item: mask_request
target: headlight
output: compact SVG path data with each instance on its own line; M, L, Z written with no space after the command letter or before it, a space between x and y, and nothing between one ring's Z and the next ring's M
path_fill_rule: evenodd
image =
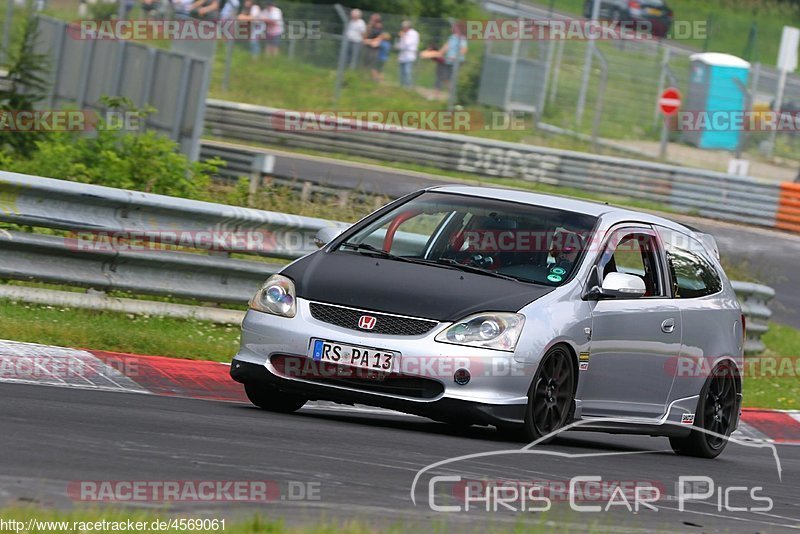
M439 342L508 351L514 351L524 325L524 316L516 313L483 313L470 316L458 322L436 336L435 340Z
M253 297L249 301L250 308L260 311L276 315L287 317L294 317L296 313L296 302L295 289L293 281L286 277L278 274L275 274L268 279Z

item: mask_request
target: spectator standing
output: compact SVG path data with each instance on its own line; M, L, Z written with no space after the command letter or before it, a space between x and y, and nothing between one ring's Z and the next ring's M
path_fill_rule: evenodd
M457 61L460 64L464 62L467 51L467 40L460 24L454 23L452 29L452 33L443 47L439 50L439 54L444 60L442 72L442 82L449 90L452 79L454 68Z
M378 49L375 70L377 72L377 76L373 75L374 79L379 82L383 82L384 79L383 74L384 65L388 60L390 56L392 48L391 42L392 38L391 34L387 33L380 34L380 42Z
M467 41L463 27L458 22L452 26L452 33L445 44L438 50L433 50L429 49L422 52L421 56L426 59L432 59L440 63L437 65L436 88L439 91L446 87L450 89L454 70L456 64L461 64L465 59L467 51Z
M366 45L365 56L365 66L370 69L371 76L375 80L380 79L380 73L377 69L378 56L379 50L382 40L381 36L384 32L383 23L380 14L373 13L367 26L367 32L363 43Z
M266 56L278 56L280 41L284 31L284 23L282 11L275 4L272 0L267 0L265 9L261 14L267 25L266 30Z
M351 9L350 19L347 24L345 31L345 37L347 41L346 58L346 62L352 70L357 67L361 48L366 35L367 27L362 17L362 13L360 9Z
M443 90L448 74L448 69L443 57L434 58L436 65L435 75L436 77L435 88L440 91Z
M220 0L221 3L218 5L219 15L220 20L228 20L235 19L238 15L240 8L240 0Z
M250 23L250 38L249 42L252 57L257 58L261 52L262 42L266 37L266 24L262 19L262 12L261 7L257 0L245 0L244 8L244 12L237 16L238 20L246 21Z
M420 35L412 26L410 20L404 20L401 25L401 29L397 46L399 54L398 59L400 71L400 82L401 86L408 87L412 86L412 76L413 66L417 59L417 55L420 41Z

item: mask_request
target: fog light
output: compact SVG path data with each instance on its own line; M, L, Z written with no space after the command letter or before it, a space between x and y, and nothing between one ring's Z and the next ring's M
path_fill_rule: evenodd
M465 385L471 380L471 376L468 370L463 368L459 368L454 374L454 381L459 385Z

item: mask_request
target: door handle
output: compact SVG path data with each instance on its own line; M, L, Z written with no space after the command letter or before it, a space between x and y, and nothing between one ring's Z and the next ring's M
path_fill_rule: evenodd
M671 318L664 320L661 324L661 330L665 333L671 333L674 331L675 327L675 320L672 318Z

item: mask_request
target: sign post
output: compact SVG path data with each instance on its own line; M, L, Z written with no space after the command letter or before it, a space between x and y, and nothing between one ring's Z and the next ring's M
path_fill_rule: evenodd
M663 116L663 122L660 142L659 159L665 159L667 154L667 148L669 137L669 117L676 114L680 108L681 104L681 95L678 89L670 87L664 90L658 101L658 107Z
M783 29L777 64L779 71L779 78L776 98L773 112L780 114L782 108L787 74L797 69L798 63L798 48L800 45L800 29L784 25ZM770 132L770 137L768 145L768 157L773 158L777 133L777 127Z

